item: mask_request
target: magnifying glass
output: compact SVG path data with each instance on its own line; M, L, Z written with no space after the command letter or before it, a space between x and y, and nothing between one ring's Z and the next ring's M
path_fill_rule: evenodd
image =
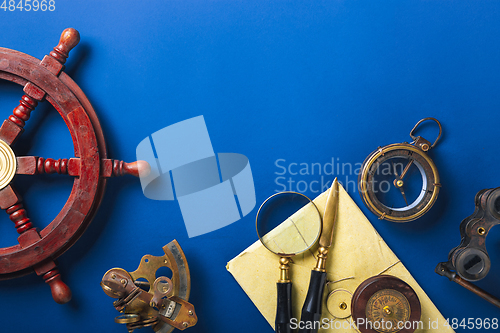
M256 228L258 236L263 245L271 252L280 256L280 278L277 283L277 309L275 325L275 332L282 333L291 333L290 323L291 317L291 292L292 284L289 275L289 264L292 256L302 253L310 249L316 242L321 234L322 224L321 216L315 204L305 195L295 192L280 192L269 197L259 208L256 219Z

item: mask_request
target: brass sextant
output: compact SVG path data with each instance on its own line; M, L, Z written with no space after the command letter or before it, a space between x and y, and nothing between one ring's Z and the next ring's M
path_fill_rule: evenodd
M113 268L106 272L101 281L101 286L107 295L118 299L112 304L122 314L114 319L116 323L125 324L130 333L139 328L151 326L156 333L171 333L175 328L183 330L194 325L198 322L194 307L188 300L190 293L190 277L189 268L184 254L176 239L163 247L165 255L160 257L145 255L141 260L138 269L130 273L120 268ZM171 278L164 276L155 276L161 267L168 267L172 272Z

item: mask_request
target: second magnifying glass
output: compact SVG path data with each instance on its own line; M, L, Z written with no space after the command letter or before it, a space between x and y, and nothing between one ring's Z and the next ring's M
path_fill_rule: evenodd
M289 264L292 256L303 253L313 247L321 234L322 224L321 216L315 204L305 195L295 192L280 192L268 198L261 206L257 214L256 223L257 234L263 245L270 251L280 257L280 277L277 283L277 309L275 325L275 331L281 333L291 333L290 322L292 317L291 302L292 284L289 274Z

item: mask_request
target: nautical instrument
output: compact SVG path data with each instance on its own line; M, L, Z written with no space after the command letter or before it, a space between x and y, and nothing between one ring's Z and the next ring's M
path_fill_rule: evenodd
M361 197L366 206L379 218L394 222L406 222L414 220L422 216L432 207L436 200L441 186L438 171L433 161L428 155L428 151L436 145L442 135L442 128L440 122L434 118L424 118L418 122L410 132L410 136L414 141L410 143L400 143L392 144L378 148L367 157L362 165L358 180ZM434 121L439 126L439 133L433 144L423 138L413 134L420 124L428 120Z
M354 293L352 299L351 309L354 322L361 333L413 333L421 324L421 309L419 300L415 292L407 283L400 279L389 275L378 275L369 278L360 284Z
M101 286L106 294L113 298L118 298L112 305L122 314L115 318L116 323L125 324L129 332L144 327L152 326L154 331L158 333L171 333L175 328L183 330L196 324L197 318L193 304L188 302L190 294L190 286L191 282L189 268L185 255L177 241L174 240L163 247L165 255L160 257L149 255L142 256L138 269L130 273L120 268L112 268L103 275ZM172 276L155 276L161 267L168 267L172 272Z

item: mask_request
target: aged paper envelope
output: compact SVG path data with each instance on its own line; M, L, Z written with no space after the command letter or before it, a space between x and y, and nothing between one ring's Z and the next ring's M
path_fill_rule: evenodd
M446 323L444 318L426 294L373 227L344 189L340 186L339 211L334 233L334 240L329 254L327 266L329 282L325 289L321 323L325 323L319 331L357 332L353 326L350 314L351 297L358 285L369 277L380 274L393 275L407 282L416 292L421 303L421 323L415 323L416 333L433 332L455 332ZM226 267L269 323L274 328L276 309L276 283L279 277L279 257L267 250L260 242L256 242L230 261ZM292 291L293 317L299 317L309 284L310 272L315 264L316 248L310 251L294 257L290 270L293 287ZM326 203L327 191L315 198L314 202L322 215ZM276 227L282 233L286 232L287 226ZM347 304L347 308L339 307L343 303Z

